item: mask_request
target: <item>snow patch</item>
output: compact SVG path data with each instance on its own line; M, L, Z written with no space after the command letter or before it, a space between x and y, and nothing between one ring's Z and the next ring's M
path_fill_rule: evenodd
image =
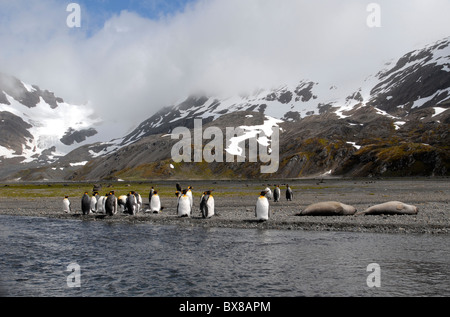
M434 110L434 115L432 117L438 116L439 115L449 109L439 107L435 107L433 108Z
M351 145L357 149L358 150L362 147L358 145L356 145L356 142L346 142L346 143Z
M407 123L403 121L396 121L398 122L394 122L395 129L398 130L405 124Z
M270 141L267 137L271 137L273 132L272 129L274 127L278 127L278 124L283 123L283 121L266 115L266 119L263 125L249 126L239 126L244 132L244 134L240 136L234 137L229 140L230 144L225 151L231 155L238 156L242 156L244 149L238 145L248 139L256 138L262 131L265 136L258 137L258 143L264 146L270 146Z
M70 166L74 167L79 166L84 166L89 162L87 161L83 161L85 162L70 163Z

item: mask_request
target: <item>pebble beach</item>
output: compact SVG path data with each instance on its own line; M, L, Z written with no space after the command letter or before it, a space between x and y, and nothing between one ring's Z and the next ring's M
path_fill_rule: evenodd
M148 193L141 192L143 200L143 211L134 216L119 213L111 217L101 214L81 215L81 191L79 197L71 197L72 212L68 214L62 211L62 197L37 198L11 197L0 197L0 215L5 215L67 219L78 221L95 221L111 223L149 223L157 225L169 225L187 227L197 226L208 228L229 228L275 230L341 231L354 232L369 232L407 234L450 234L450 183L448 178L429 179L361 180L324 179L297 180L288 182L294 191L294 201L286 201L284 182L270 181L255 183L263 189L268 185L273 189L273 184L281 184L281 202L270 201L272 216L268 222L258 222L255 218L255 204L259 195L258 191L254 191L255 181L251 184L245 181L235 182L213 182L199 181L194 183L194 210L191 218L177 218L176 213L176 197L160 197L165 210L158 214L145 213L148 206ZM296 216L300 211L311 204L326 201L335 201L354 206L358 211L362 211L374 205L390 201L399 201L416 206L420 209L418 215L318 216ZM199 208L201 192L215 186L217 188L214 193L216 215L210 219L202 219ZM221 192L225 185L227 194Z

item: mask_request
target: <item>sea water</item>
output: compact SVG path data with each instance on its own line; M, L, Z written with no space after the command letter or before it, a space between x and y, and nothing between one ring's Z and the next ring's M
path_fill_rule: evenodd
M165 226L150 224L114 224L102 222L25 217L0 216L0 295L17 297L28 296L46 297L113 296L132 297L136 296L161 297L270 297L325 296L329 297L354 296L450 296L450 236L330 232L212 228ZM374 263L379 270L371 270Z

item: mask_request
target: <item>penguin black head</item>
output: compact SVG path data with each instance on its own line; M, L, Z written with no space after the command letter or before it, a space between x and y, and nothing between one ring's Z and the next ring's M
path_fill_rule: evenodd
M260 195L263 196L265 196L267 193L267 191L262 191Z
M66 195L65 198L68 199L70 197Z
M186 195L187 191L185 188L182 192L183 195Z
M180 196L180 192L178 191L177 190L175 194L177 198L178 197Z
M158 194L158 191L155 190L154 193L154 195Z

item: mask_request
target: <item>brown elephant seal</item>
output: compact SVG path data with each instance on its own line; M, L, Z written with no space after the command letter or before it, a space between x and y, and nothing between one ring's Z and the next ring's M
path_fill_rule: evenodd
M298 214L298 216L339 216L354 215L357 211L355 207L338 202L331 201L329 202L322 202L313 204L309 206Z
M417 214L419 210L416 206L406 204L402 202L394 201L390 201L392 202L388 202L370 207L364 211L358 213L355 215L379 215L383 214L388 215L413 215Z

